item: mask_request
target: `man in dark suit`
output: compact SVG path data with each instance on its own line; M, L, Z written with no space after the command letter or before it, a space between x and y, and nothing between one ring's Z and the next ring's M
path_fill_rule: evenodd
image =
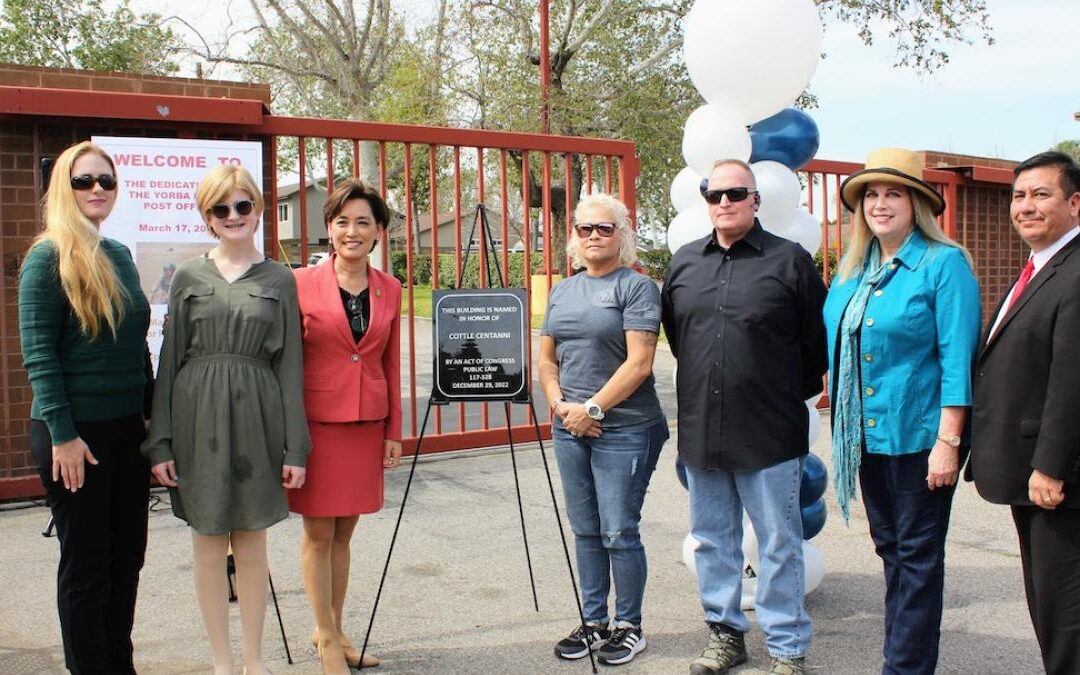
M1054 675L1080 674L1080 236L1080 167L1065 154L1046 151L1016 166L1010 213L1013 225L1032 253L1018 281L1003 300L984 338L975 366L971 461L968 470L982 496L993 503L1010 504L1019 537L1027 601L1047 673Z

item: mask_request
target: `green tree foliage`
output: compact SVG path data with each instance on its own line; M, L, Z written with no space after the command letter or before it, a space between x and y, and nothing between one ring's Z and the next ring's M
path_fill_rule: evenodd
M1052 149L1063 152L1071 156L1078 162L1080 162L1080 140L1066 140L1056 144Z
M85 0L81 2L48 2L44 0L4 0L0 23L0 60L16 64L163 75L175 73L179 69L175 58L181 42L170 29L161 25L161 16L152 13L136 15L130 8L127 0L105 5L104 0Z

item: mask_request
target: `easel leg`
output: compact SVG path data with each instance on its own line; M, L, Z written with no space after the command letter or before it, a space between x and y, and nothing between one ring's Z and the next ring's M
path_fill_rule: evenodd
M510 404L509 402L504 402L504 408L506 420L509 444L514 476L514 480L524 545L527 566L534 603L534 610L539 612L538 602L532 565L526 530L517 465L512 434Z
M379 602L384 585L393 551L415 472L428 420L433 404L429 398L412 462L398 515L375 599L369 619L369 623L361 650L360 661L362 663L369 641Z
M544 466L555 516L568 568L575 600L577 605L581 625L585 624L581 600L576 580L557 501L556 495L544 446L538 419L536 415L533 402L530 397L529 405ZM588 651L593 674L597 673L596 663L591 646Z

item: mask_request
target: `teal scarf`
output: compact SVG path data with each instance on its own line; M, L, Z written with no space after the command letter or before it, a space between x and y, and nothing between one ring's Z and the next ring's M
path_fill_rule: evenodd
M833 408L833 460L834 482L839 506L846 524L849 520L849 505L852 500L857 499L856 484L861 458L863 434L862 384L858 360L859 337L866 309L873 290L883 283L894 270L891 265L882 265L880 247L875 237L869 246L863 271L857 282L857 288L842 316L837 337L840 350Z

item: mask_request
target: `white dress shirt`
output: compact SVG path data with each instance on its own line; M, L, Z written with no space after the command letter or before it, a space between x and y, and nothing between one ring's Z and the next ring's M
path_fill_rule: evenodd
M1031 279L1033 280L1050 259L1074 238L1080 234L1080 227L1073 227L1050 246L1038 252L1032 252L1029 258L1033 263L1034 271ZM995 335L999 326L1011 305L1013 296L1016 291L1016 284L1015 282L1003 304L1002 304L989 335L988 341Z

